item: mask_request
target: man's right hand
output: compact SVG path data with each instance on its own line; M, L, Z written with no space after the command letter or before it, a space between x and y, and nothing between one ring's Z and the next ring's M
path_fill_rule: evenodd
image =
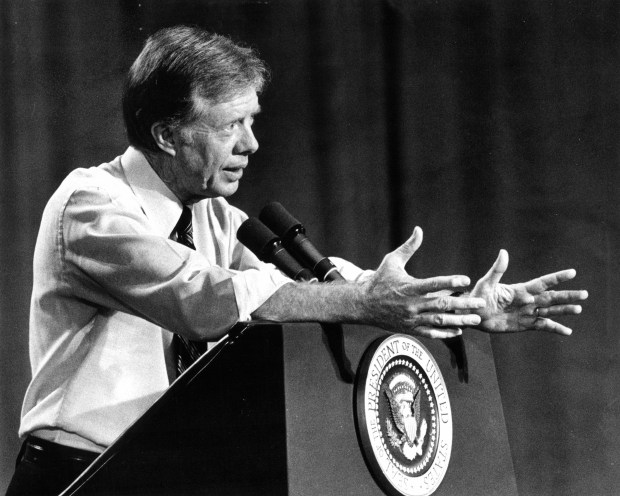
M407 274L404 266L421 245L423 237L422 228L416 227L408 240L394 251L386 255L376 272L363 283L363 294L362 303L370 323L388 330L433 338L449 338L461 334L461 327L476 325L480 323L480 316L467 311L485 307L485 299L472 297L453 297L447 294L433 294L447 289L452 291L467 287L470 283L470 279L464 275L441 276L424 279L417 279Z

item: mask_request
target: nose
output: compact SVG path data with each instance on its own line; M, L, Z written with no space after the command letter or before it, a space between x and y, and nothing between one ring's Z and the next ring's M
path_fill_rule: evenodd
M247 124L242 127L242 133L235 147L235 153L242 155L249 155L254 153L258 150L259 146L257 139L256 139L252 130L251 125Z

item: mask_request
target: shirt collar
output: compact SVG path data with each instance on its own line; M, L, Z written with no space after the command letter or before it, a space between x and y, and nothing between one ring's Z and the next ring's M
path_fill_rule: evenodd
M182 211L182 204L174 194L155 172L142 152L133 147L129 147L121 157L121 166L130 185L148 219L152 222L161 236L168 237L178 222Z

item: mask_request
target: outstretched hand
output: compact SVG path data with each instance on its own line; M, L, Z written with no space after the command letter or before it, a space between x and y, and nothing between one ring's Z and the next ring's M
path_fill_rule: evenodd
M377 270L369 280L364 283L366 296L364 304L371 323L387 329L434 338L448 338L462 334L460 327L477 325L482 321L478 314L486 303L483 299L475 297L453 297L445 294L441 295L430 294L436 291L461 289L470 285L470 279L464 275L441 276L424 279L417 279L407 274L404 266L421 245L423 237L422 230L416 226L412 235L405 243L385 257Z
M499 283L508 266L508 253L504 250L500 250L499 256L487 274L476 283L471 295L486 300L486 306L477 311L481 318L481 323L476 327L483 331L495 333L524 331L529 330L544 331L567 335L572 333L571 329L549 318L567 315L575 315L581 313L583 307L578 303L588 298L587 290L565 290L559 291L549 290L560 283L573 279L576 274L576 270L570 269L544 275L524 283L508 285Z

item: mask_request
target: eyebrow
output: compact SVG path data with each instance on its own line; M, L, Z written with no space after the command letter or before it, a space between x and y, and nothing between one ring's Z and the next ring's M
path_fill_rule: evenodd
M250 112L249 115L253 117L262 112L262 108L259 104L255 109ZM244 114L230 120L232 121L230 122L238 120L248 114Z

